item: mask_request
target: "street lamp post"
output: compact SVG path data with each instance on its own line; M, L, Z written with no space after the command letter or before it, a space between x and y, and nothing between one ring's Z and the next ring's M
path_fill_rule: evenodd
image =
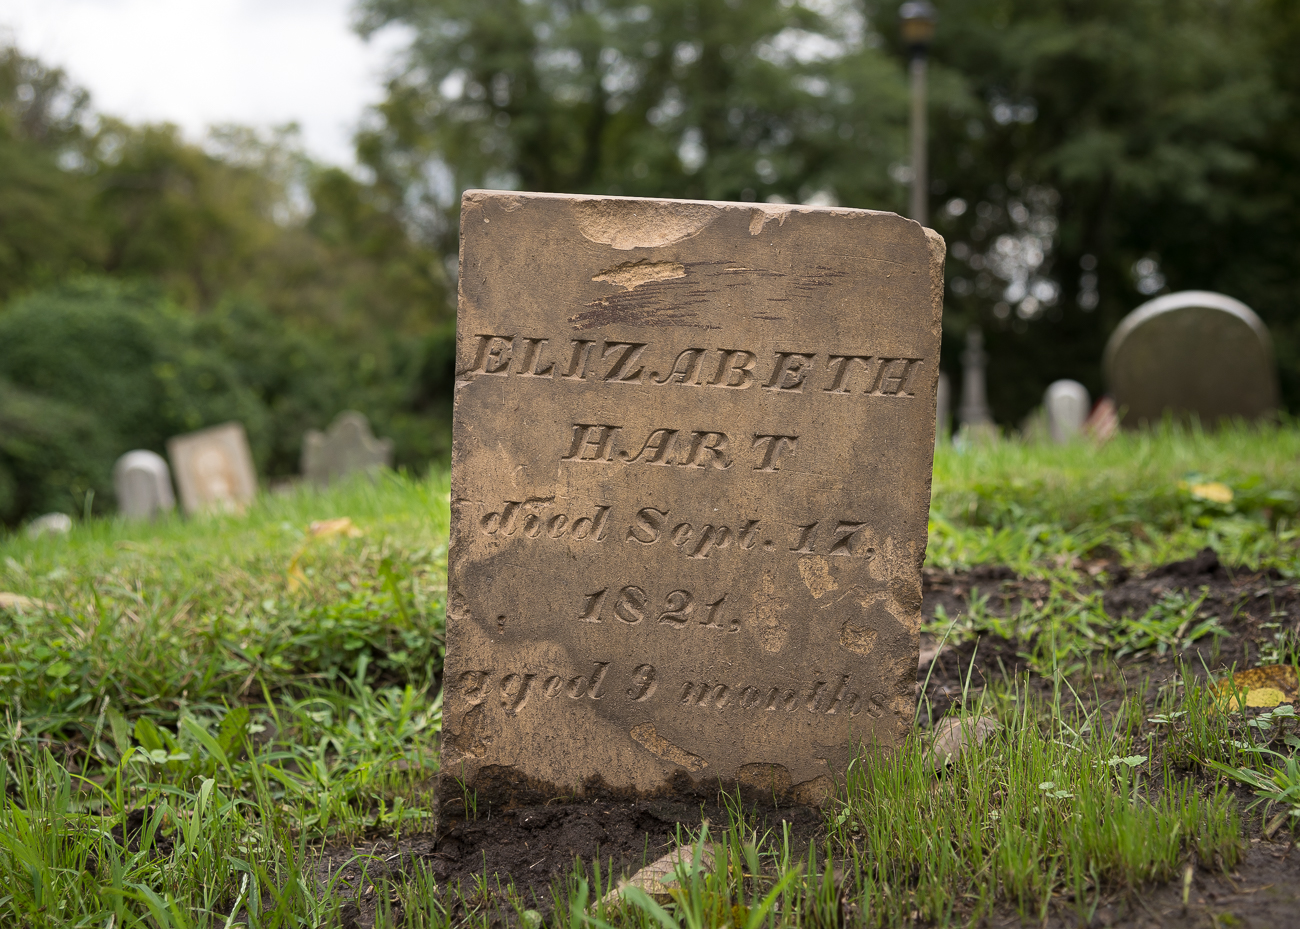
M928 51L934 34L937 15L935 7L926 0L910 0L899 7L901 37L908 49L911 92L911 161L912 173L910 211L911 218L925 226L928 222L927 198L928 192L926 86Z

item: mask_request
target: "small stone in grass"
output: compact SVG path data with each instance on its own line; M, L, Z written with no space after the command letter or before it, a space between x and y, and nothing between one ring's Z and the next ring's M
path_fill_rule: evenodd
M985 715L978 717L946 717L936 725L934 738L926 757L926 765L936 772L957 761L969 748L979 745L1000 728L1000 724L994 717Z

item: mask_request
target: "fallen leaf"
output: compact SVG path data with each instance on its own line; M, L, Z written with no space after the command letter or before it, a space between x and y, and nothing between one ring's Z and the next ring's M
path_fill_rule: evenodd
M1273 707L1286 703L1295 702L1300 685L1294 668L1289 665L1268 665L1235 672L1223 678L1215 685L1220 709L1226 712L1235 712L1241 709L1240 695L1244 692L1244 704L1248 707Z
M54 610L53 605L40 600L8 592L0 592L0 609L13 609L18 610L35 609Z
M982 743L1001 727L994 717L986 715L978 717L946 717L935 726L935 733L931 746L926 755L926 765L937 772L949 764L957 761L966 750Z
M346 517L311 522L309 528L310 535L317 538L322 538L340 535L345 535L350 538L356 538L363 534L361 530L355 526L350 518Z
M347 516L327 520L313 521L308 528L308 534L302 545L294 555L286 570L287 585L290 592L295 592L307 583L307 578L299 563L315 540L337 536L352 538L360 537L363 533Z
M643 867L608 893L601 901L608 903L621 896L627 887L635 887L643 891L658 902L667 902L671 897L671 891L677 887L679 871L688 873L699 845L680 845L650 864ZM699 851L699 868L702 873L712 872L714 865L714 853L712 845L705 844Z
M1287 699L1281 690L1271 687L1264 687L1250 690L1246 696L1246 703L1247 707L1270 708L1277 707Z
M1219 482L1208 482L1191 485L1190 490L1193 497L1221 504L1227 504L1232 502L1234 497L1233 491L1226 484Z

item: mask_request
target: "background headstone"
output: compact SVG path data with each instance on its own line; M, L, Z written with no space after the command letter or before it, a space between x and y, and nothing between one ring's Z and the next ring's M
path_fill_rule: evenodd
M72 525L71 517L62 513L49 513L36 518L28 524L26 531L29 538L38 538L45 535L64 535L70 532Z
M159 513L172 511L176 504L169 471L166 461L154 452L146 450L135 450L122 455L116 463L113 471L114 486L120 513L130 519L151 519Z
M600 793L654 795L745 784L765 797L822 798L864 744L897 745L913 725L921 590L934 440L944 247L939 236L895 215L847 209L469 191L464 198L453 447L441 822L455 821L468 791L479 804Z
M325 433L310 429L304 436L301 464L303 475L312 483L323 486L350 473L392 466L393 444L391 440L375 438L366 417L361 412L345 411L337 416Z
M1047 389L1044 396L1044 406L1047 418L1047 428L1053 442L1060 444L1065 443L1081 434L1091 408L1091 400L1086 387L1077 381L1066 379L1054 381Z
M1208 427L1225 417L1261 418L1275 412L1279 401L1273 348L1267 329L1256 314L1239 301L1222 294L1200 291L1185 291L1162 296L1143 304L1123 319L1109 340L1104 353L1104 368L1110 391L1127 427L1160 421L1167 411L1179 418L1195 416Z
M1108 396L1103 396L1097 402L1085 422L1084 431L1090 438L1099 443L1105 443L1114 437L1119 429L1119 419L1117 407L1112 398Z
M963 376L963 389L959 414L959 422L966 427L987 427L993 424L992 414L987 401L985 374L988 357L983 348L982 332L978 329L972 328L967 332L967 345L962 354Z
M254 499L257 489L256 475L244 427L240 423L232 422L169 439L167 447L183 508L188 515L203 512L240 512Z
M936 443L946 440L951 428L951 389L949 380L945 373L939 372L936 390Z

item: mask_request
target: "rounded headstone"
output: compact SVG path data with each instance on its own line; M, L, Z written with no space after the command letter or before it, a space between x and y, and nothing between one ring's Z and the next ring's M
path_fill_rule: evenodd
M1075 380L1064 379L1053 382L1047 389L1044 398L1044 407L1046 411L1048 428L1052 440L1057 443L1065 443L1081 433L1091 408L1090 396L1085 386Z
M1214 292L1186 291L1161 296L1142 305L1123 319L1108 342L1104 356L1104 369L1111 393L1124 416L1125 425L1158 422L1167 412L1182 420L1194 416L1208 426L1224 418L1254 419L1270 415L1277 409L1278 393L1272 344L1266 327L1256 314L1238 300Z
M43 515L31 521L27 527L27 536L33 539L48 535L60 536L68 534L72 527L71 517L66 514L56 512Z
M160 455L148 450L135 450L126 453L116 462L113 473L114 485L120 512L129 519L150 519L159 513L174 510L175 500L168 464Z

